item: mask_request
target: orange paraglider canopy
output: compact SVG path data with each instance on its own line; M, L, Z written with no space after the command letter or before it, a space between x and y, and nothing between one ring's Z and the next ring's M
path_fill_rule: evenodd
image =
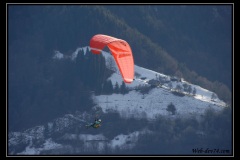
M109 36L100 34L96 34L98 35L93 36L90 41L90 46L92 53L96 54L100 54L104 47L107 46L108 46L109 49L117 64L123 79L125 83L130 83L133 81L134 77L134 62L132 52L130 47L128 43L125 41L124 40Z

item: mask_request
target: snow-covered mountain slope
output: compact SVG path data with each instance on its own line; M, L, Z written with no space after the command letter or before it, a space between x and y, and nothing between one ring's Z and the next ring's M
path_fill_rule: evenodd
M207 102L210 104L221 106L226 106L226 103L219 99L216 94L197 85L191 84L187 82L182 79L175 77L173 77L144 68L137 65L134 66L135 74L135 80L130 84L126 84L127 87L133 89L141 85L148 85L149 87L149 80L158 80L156 81L164 80L165 82L161 84L161 88L167 91L167 90L172 91L179 85L182 87L182 93L186 94L187 92L183 90L184 86L184 84L190 86L191 86L191 90L196 89L196 92L195 92L193 97L198 100ZM114 71L114 72L109 79L110 80L111 80L113 85L116 85L116 81L120 86L122 82L123 81L120 74L119 70L110 52L103 51L101 52L104 57L106 61L106 67ZM86 47L80 47L75 50L70 56L62 54L61 52L57 51L55 51L55 53L53 57L53 59L69 59L73 60L77 57L81 50L85 56L91 48L88 46L84 46ZM171 88L169 85L171 82ZM215 95L213 99L213 94Z
M181 115L186 117L189 116L193 116L202 115L206 109L211 108L215 110L220 110L223 108L220 106L218 106L211 103L199 100L189 96L179 97L172 94L162 89L155 88L151 90L149 94L143 95L141 93L134 91L129 92L129 93L124 95L120 94L104 95L96 96L96 101L98 105L102 108L105 113L109 111L118 111L123 118L142 118L153 119L160 115L172 115L167 111L167 107L171 102L176 108L176 117Z
M169 76L135 65L135 75L138 75L132 83L126 85L131 91L126 94L120 94L104 95L96 96L96 103L102 108L104 112L113 111L118 111L123 118L128 118L132 117L137 118L144 118L153 119L159 115L169 115L169 112L167 110L167 106L172 103L176 108L176 116L193 116L202 115L205 111L207 109L211 108L217 111L222 109L227 105L215 95L216 94L197 85L190 84L182 79L178 79L177 77L173 77ZM117 66L109 52L102 52L102 53L106 60L106 66L111 69L117 71L112 74L109 80L111 80L113 85L117 83L120 85L122 82L121 74L120 76ZM147 86L151 88L149 93L145 94L140 93L137 88L143 86ZM176 90L180 93L182 93L180 97L175 94ZM154 83L150 83L150 81L156 82L161 84L155 85ZM189 93L186 88L184 91L184 86L187 88L191 88ZM181 88L182 89L177 90L177 86ZM195 89L195 93L191 92ZM150 86L154 84L153 88Z
M103 153L107 148L113 152L117 149L130 149L134 147L139 135L147 134L151 134L151 131L144 129L139 131L135 131L128 134L124 134L120 133L116 136L110 139L104 135L100 133L93 134L83 133L86 132L86 128L84 126L86 123L85 119L88 115L86 112L82 114L77 113L73 114L66 114L64 117L55 119L53 122L50 122L45 125L38 126L30 128L23 132L10 132L8 136L8 149L9 155L30 155L53 154L70 154L74 150L78 153L87 153L93 150L97 153ZM75 130L77 127L80 131L80 133L74 133L73 129ZM55 142L57 140L63 143Z
M159 116L163 116L168 118L185 117L183 118L194 117L201 118L205 111L210 108L216 111L220 111L227 105L222 101L214 93L197 85L191 84L183 80L160 73L135 65L135 80L130 84L125 85L129 89L129 93L123 94L99 95L97 96L93 95L92 97L95 102L102 110L103 114L115 112L119 113L122 118L129 119L127 118L144 119L149 121L153 121ZM133 148L135 144L138 140L138 136L142 134L151 134L151 131L147 129L139 130L125 134L120 133L114 137L110 138L102 133L88 133L84 126L88 120L89 113L79 113L75 114L66 114L65 116L43 125L34 127L22 132L10 132L8 135L8 153L12 155L19 154L23 155L48 154L56 154L87 153L93 149L99 153L106 153L106 149L113 151L116 149L127 149ZM115 63L110 53L103 51L102 54L106 60L106 66L115 72L109 78L114 86L117 83L122 85L122 78ZM78 56L79 51L83 51L85 56L89 47L77 48L73 55L67 56L58 51L55 52L54 59L68 59L73 60ZM177 108L174 114L166 110L171 103ZM141 92L141 87L148 87L148 92Z

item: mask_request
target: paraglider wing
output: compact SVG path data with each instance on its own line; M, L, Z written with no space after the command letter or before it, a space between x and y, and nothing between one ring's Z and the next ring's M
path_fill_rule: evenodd
M134 62L132 52L130 47L128 43L125 41L124 40L109 36L100 34L96 34L98 35L93 36L90 41L90 46L92 53L97 54L101 53L101 52L105 46L109 46L108 47L115 60L117 64L123 79L125 83L130 83L133 81L134 75Z

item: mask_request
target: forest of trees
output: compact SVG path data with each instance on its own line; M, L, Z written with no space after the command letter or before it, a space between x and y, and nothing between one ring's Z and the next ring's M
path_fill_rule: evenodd
M156 43L160 46L179 62L186 66L200 75L207 78L213 82L217 80L224 83L231 89L231 73L228 71L231 70L232 48L231 44L232 38L232 5L203 5L205 6L197 5L167 5L169 6L161 5L147 5L145 6L125 6L125 12L122 12L122 8L117 6L107 6L106 8L110 10L112 14L121 18L131 27L136 28L141 33L150 38L153 43ZM137 12L139 16L135 16ZM218 71L221 67L221 72Z
M122 154L126 155L130 154L137 155L173 155L171 154L178 155L232 155L232 129L231 122L232 124L231 114L232 112L230 108L226 108L226 109L219 113L217 113L210 109L206 111L202 118L203 118L203 121L200 121L195 118L187 118L167 119L161 116L154 122L149 122L143 119L139 120L134 119L123 121L117 121L117 123L122 123L111 128L111 129L119 133L127 134L136 130L140 130L146 126L154 133L150 134L146 134L140 135L139 139L136 145L133 149L129 149L113 152L113 154ZM211 154L194 153L193 150L197 148L226 150L224 153L209 153ZM124 129L119 128L115 130L115 127L119 126L119 125L124 126ZM115 117L114 122L117 116L112 116L112 118ZM114 138L114 135L110 136Z

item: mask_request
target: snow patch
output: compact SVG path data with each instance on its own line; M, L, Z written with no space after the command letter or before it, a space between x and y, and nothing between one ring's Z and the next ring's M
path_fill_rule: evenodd
M44 143L42 148L38 148L32 147L32 144L31 144L28 146L26 148L23 152L18 153L18 155L38 155L42 152L41 151L60 148L63 146L61 144L55 143L51 138L44 141L46 142Z

